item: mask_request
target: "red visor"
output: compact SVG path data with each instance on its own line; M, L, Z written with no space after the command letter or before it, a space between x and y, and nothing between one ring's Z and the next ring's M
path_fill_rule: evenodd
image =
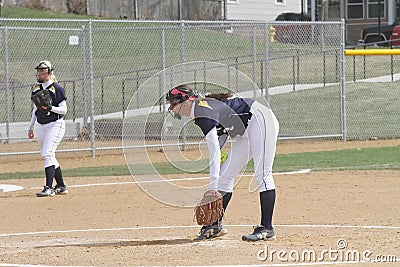
M179 94L183 97L187 97L188 94L184 92L179 90L180 89L174 88L170 91L170 94L175 95L179 95ZM197 97L193 95L187 98L190 100L192 100L196 98Z
M184 98L187 94L175 88L173 88L170 93L173 95L176 95L181 94Z

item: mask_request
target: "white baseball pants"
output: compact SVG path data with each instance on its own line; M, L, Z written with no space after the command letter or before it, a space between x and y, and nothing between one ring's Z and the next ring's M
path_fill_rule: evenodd
M65 123L64 119L59 119L59 120L45 124L38 124L38 127L36 128L38 141L41 151L41 155L44 161L44 168L54 165L56 169L60 166L57 160L55 155L57 147L61 141L65 133Z
M218 190L226 192L232 192L235 184L241 178L237 176L246 165L251 158L254 162L254 177L256 184L254 189L260 192L276 189L275 188L272 172L272 168L276 150L276 146L279 129L279 124L271 109L257 102L254 102L250 111L252 115L247 128L243 136L236 137L231 145L227 160L221 165L220 176L218 182Z

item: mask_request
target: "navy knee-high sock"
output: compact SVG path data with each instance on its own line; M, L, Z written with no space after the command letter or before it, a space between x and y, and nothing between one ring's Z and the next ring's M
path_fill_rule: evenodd
M62 172L60 167L59 167L55 169L55 175L54 175L57 185L61 186L65 186L62 175Z
M223 207L224 211L226 210L228 205L230 201L232 196L232 192L224 192L220 191L223 196Z
M275 202L276 194L275 190L269 190L260 193L261 216L261 225L268 229L272 229L272 219L274 207Z
M55 166L53 165L51 166L49 166L45 168L46 182L46 186L51 187L52 187L53 181L55 174Z
M230 201L232 196L232 192L229 192L219 191L223 196L223 210L224 214ZM222 221L223 215L222 215L219 220L213 223L213 225L216 225L221 223Z

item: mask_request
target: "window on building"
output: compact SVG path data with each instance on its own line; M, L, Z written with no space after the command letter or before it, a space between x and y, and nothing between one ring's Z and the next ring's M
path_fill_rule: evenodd
M339 0L331 0L325 1L319 0L317 3L317 7L318 17L323 21L334 20L340 19L340 4Z
M378 5L378 0L368 0L368 18L378 18L378 16L379 14L379 17L384 18L385 16L385 2L382 0L380 1L380 5ZM379 13L378 11L379 9Z
M340 18L340 4L339 0L331 0L329 1L328 12L328 18L331 19L336 19Z
M400 0L396 0L396 19L400 19Z
M362 19L364 18L363 9L364 8L363 4L363 0L348 0L347 3L347 19Z

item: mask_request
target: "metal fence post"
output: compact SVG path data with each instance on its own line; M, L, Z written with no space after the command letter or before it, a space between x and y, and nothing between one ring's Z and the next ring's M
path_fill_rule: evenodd
M87 55L86 47L87 43L87 38L86 33L87 31L85 26L82 26L82 63L83 79L82 83L83 103L83 128L86 128L88 123L87 101L87 87L88 83L87 76L87 61L86 63Z
M267 22L264 28L264 34L265 52L265 59L264 57L265 63L264 73L265 87L265 95L266 101L269 105L270 104L269 99L269 67L268 63L269 57L269 40L268 36L269 32L269 25Z
M73 104L74 102L73 107L73 121L75 121L76 117L76 103L75 105L76 101L76 82L74 81L72 82L73 88L72 87L73 91Z
M122 100L121 98L122 112L122 117L124 120L125 116L125 109L126 111L125 102L125 79L123 79L122 84L122 92L121 96Z
M300 55L299 49L296 49L296 65L297 63L296 68L297 66L296 70L297 69L296 75L297 77L296 84L300 84L300 57L299 53Z
M391 78L391 82L395 81L394 80L394 68L393 55L391 55L390 58L390 68Z
M139 18L139 14L138 7L139 9L138 4L138 0L134 0L134 9L135 19L137 20L141 19Z
M181 21L180 26L181 24L180 39L180 51L181 75L183 81L184 75L183 64L185 61L185 22L183 21Z
M296 57L294 56L292 56L292 71L293 87L293 91L297 90L296 89L296 69L295 71L296 67L295 69L296 63Z
M341 114L342 120L342 141L346 141L347 137L347 127L346 100L346 93L345 72L345 57L344 53L345 47L345 23L343 18L341 21L341 36L340 53L341 61L340 59L341 77L341 82L340 86L341 90L341 110L342 116Z
M252 69L254 87L253 90L253 96L256 97L257 83L257 76L256 72L257 68L256 63L257 65L257 42L256 31L256 27L254 24L252 28L253 40L253 71Z
M166 99L163 96L164 92L166 92L166 76L165 71L166 67L165 48L165 30L166 29L162 28L161 33L161 56L162 68L163 72L162 73L160 90L162 90L160 93L161 101L160 105L161 103L162 108L160 106L160 110L162 110L164 122L166 121L166 117L168 116ZM167 133L167 129L165 125L162 127L164 128L161 133L161 136L162 140L165 139L166 133Z
M89 23L89 58L90 78L90 96L91 102L90 100L91 116L91 141L92 157L95 157L96 152L95 135L95 123L94 116L95 118L95 113L94 104L95 106L94 99L94 82L93 61L93 38L92 33L93 35L92 26L92 21L90 18Z
M8 29L6 26L4 32L5 58L5 83L6 103L5 107L6 109L6 133L7 143L10 136L10 128L9 130L10 124L10 99L9 101L10 96L9 77L9 58L8 39Z
M323 85L326 86L326 51L324 50L322 54L323 54Z
M183 81L184 77L184 68L183 64L185 61L185 24L183 20L181 23L181 44L180 48L181 56L181 82ZM184 151L186 150L187 136L186 130L186 126L184 126L182 130L182 150ZM184 118L185 120L187 119L185 118Z

